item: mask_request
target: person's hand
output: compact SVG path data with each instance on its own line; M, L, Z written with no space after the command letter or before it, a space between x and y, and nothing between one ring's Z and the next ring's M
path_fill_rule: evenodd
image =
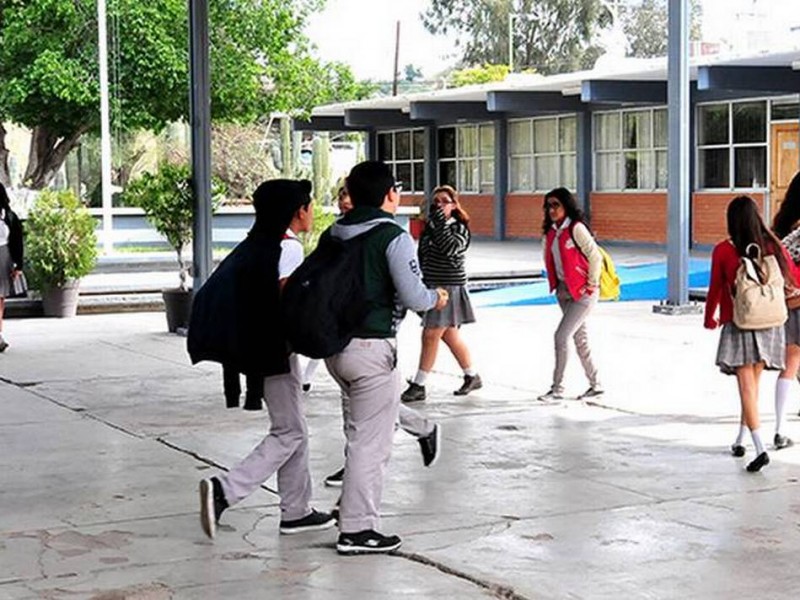
M16 279L20 275L22 271L19 269L12 269L11 273L11 277L12 279Z
M597 291L598 287L594 285L590 284L586 284L584 287L585 294L590 296L594 294Z
M434 307L435 310L442 310L446 306L449 299L449 295L446 289L441 288L437 288L436 291L438 295L437 301Z
M704 327L707 329L712 330L716 329L719 325L719 321L716 318L712 317L707 317L704 321Z
M445 222L445 218L444 213L441 207L437 205L432 207L430 214L430 221L435 224L440 224Z

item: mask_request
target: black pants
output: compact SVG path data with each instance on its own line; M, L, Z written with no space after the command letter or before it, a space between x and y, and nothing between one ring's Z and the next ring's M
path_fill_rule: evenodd
M230 408L238 407L241 393L240 374L237 370L227 365L223 365L223 383L226 406ZM260 410L264 407L262 405L263 393L263 377L254 375L246 375L246 388L244 410Z

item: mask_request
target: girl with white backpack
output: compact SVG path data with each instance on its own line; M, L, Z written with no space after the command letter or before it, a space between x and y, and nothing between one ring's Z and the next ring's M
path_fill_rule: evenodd
M793 263L778 239L766 226L753 199L747 196L738 196L730 202L727 209L727 227L729 238L718 243L712 252L711 279L705 309L704 325L708 330L722 326L716 361L722 373L736 376L740 395L741 413L739 433L730 450L735 457L745 456L744 437L749 430L757 455L747 466L748 472L757 472L769 463L769 457L761 440L758 406L759 381L763 369L783 370L785 346L784 324L787 318L784 290L784 284L794 285L795 279Z

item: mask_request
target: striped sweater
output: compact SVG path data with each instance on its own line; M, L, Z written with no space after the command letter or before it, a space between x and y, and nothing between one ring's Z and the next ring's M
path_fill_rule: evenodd
M470 231L466 225L455 219L451 219L447 222L431 219L427 223L419 242L418 254L423 275L423 280L427 287L465 285L467 281L465 266L465 255L470 242Z

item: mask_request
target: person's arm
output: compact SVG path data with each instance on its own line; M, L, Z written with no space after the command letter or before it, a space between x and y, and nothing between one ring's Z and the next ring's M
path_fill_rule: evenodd
M385 254L391 276L401 304L412 311L425 311L435 308L442 308L446 303L446 291L430 290L423 284L412 238L408 234L403 232L392 240L387 246ZM445 299L442 303L442 291L445 295Z
M470 241L470 233L466 225L457 220L452 225L448 225L444 220L444 216L440 209L433 210L433 212L429 221L431 228L431 238L433 242L442 253L447 256L452 256L460 254L466 251Z
M580 251L584 254L589 264L587 278L587 287L592 288L586 291L592 292L599 286L599 282L603 258L598 245L588 228L582 223L579 222L574 225L572 230L573 238Z
M714 329L719 326L719 322L716 316L724 286L724 277L721 256L721 248L718 244L714 249L712 253L710 282L705 304L704 319L704 327L708 329Z

